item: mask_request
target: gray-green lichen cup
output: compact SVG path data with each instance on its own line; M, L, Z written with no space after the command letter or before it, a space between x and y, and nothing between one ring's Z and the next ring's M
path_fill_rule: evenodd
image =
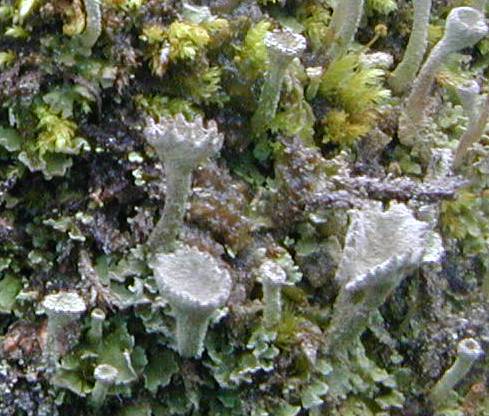
M41 305L48 318L46 346L45 344L44 356L50 366L56 366L60 356L61 346L61 339L67 325L79 318L86 310L86 305L82 297L75 292L66 291L48 295L44 299Z
M171 306L176 318L176 333L177 349L180 355L187 358L198 357L202 354L204 340L212 314L219 308L223 306L229 297L232 281L228 271L219 264L216 259L209 254L200 251L194 248L184 246L169 254L157 254L152 260L150 266L153 270L155 280L161 295Z

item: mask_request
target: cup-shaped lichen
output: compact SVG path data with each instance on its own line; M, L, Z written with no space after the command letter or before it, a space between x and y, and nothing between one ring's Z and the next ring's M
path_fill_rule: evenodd
M415 81L411 92L406 101L404 112L408 123L407 130L415 130L420 127L421 122L424 118L428 95L430 91L437 71L451 53L455 52L464 48L472 46L488 34L489 30L485 22L484 16L479 10L469 7L459 7L453 9L449 14L446 22L444 36L433 49ZM404 140L406 144L410 144L411 139Z
M267 48L270 63L261 92L257 108L252 119L252 127L254 134L259 135L263 134L270 125L275 116L280 98L281 89L286 72L288 67L294 58L299 57L304 51L306 47L306 41L304 37L289 30L274 30L276 31L266 33L264 41Z
M190 192L192 171L211 156L219 152L223 143L223 135L218 132L216 123L210 120L205 127L201 117L197 117L194 121L188 122L182 114L178 114L175 118L162 118L159 123L155 123L153 119L149 118L144 132L147 140L155 149L165 168L167 189L164 208L162 216L148 239L148 244L152 252L161 251L173 251L182 226L186 203Z
M328 54L331 59L337 58L347 51L348 48L352 42L357 31L361 18L364 5L364 0L342 0L337 2L336 6L333 13L329 27L334 37L334 42L331 46Z
M91 311L90 318L90 328L87 335L89 339L93 344L97 344L101 341L103 334L103 324L105 320L106 316L104 311L98 308L96 308Z
M399 94L405 91L414 79L423 59L427 47L429 22L432 0L414 0L414 15L412 31L402 60L393 72L389 80L389 85L395 93Z
M439 381L435 384L430 393L430 399L433 403L436 406L440 405L447 397L449 393L466 375L470 370L474 362L483 355L483 350L477 341L471 338L463 339L458 345L457 352L457 357L453 365L447 370Z
M306 97L308 100L312 100L316 97L324 71L323 67L319 66L315 67L306 68L306 73L309 79L309 84L306 91Z
M267 260L260 265L258 272L263 286L264 304L264 313L263 317L265 326L269 328L275 326L280 322L282 310L281 290L286 283L287 275L283 268L275 262L271 260Z
M105 400L107 394L109 390L115 383L119 372L116 368L110 365L106 364L101 364L96 367L94 371L95 384L93 389L91 393L91 403L94 408L100 408L103 404Z
M342 257L335 278L341 288L333 308L333 314L326 338L328 350L341 351L365 329L370 313L380 307L408 273L420 264L430 227L427 223L416 220L410 210L403 204L394 204L384 212L380 204L373 204L365 209L352 212L350 225L347 233Z
M224 305L229 296L232 283L231 278L227 270L218 264L215 258L194 248L183 247L170 254L157 254L152 260L150 265L153 270L155 279L161 296L165 298L171 306L176 318L176 334L177 348L180 355L187 358L200 356L203 348L203 343L212 313Z
M60 355L62 338L67 325L76 320L86 311L86 305L83 299L75 292L60 292L58 293L49 295L45 297L42 303L43 308L48 317L46 345L44 355L49 365L56 365Z

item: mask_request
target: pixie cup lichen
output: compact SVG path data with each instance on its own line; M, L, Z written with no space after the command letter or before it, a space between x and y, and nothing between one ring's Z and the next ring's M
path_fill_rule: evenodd
M102 338L103 334L103 324L105 320L106 316L105 312L98 308L96 308L91 311L90 318L90 328L87 335L91 343L96 344L100 342Z
M264 301L264 312L263 316L264 320L264 325L268 328L274 327L276 325L280 322L282 313L282 305L281 292L282 288L286 283L287 275L283 268L275 262L271 260L267 260L260 265L258 272L262 282Z
M48 317L46 342L44 355L49 365L56 365L60 355L62 338L67 325L76 320L86 311L86 305L83 299L75 292L61 292L49 295L45 297L42 303L42 307Z
M324 71L323 67L319 66L315 67L306 68L306 73L309 79L309 84L306 90L306 98L309 100L313 100L316 96L318 92Z
M185 208L191 188L191 181L192 171L200 165L208 158L218 153L223 143L223 135L218 132L216 123L210 120L205 127L202 117L197 117L194 121L188 122L182 114L178 114L173 118L162 118L158 124L152 118L148 118L146 127L144 131L146 139L155 149L165 168L167 188L163 213L161 218L150 235L147 244L153 253L159 251L169 252L175 249L184 218Z
M447 398L449 393L466 375L470 370L475 361L483 355L483 351L479 343L475 340L471 338L467 338L459 342L457 349L457 358L451 367L447 370L439 381L432 388L429 395L431 402L437 407Z
M388 210L383 211L381 204L372 204L364 209L352 212L351 223L347 232L342 258L336 273L335 279L340 288L333 309L333 316L326 336L327 350L332 353L343 350L366 328L370 314L384 303L386 299L407 275L420 264L425 248L430 227L427 223L416 220L411 211L403 204L393 204Z
M170 254L157 254L152 260L150 265L153 270L155 279L161 296L169 302L176 319L176 333L177 349L180 355L187 358L199 357L202 352L204 340L211 316L216 310L224 305L229 296L232 283L229 273L210 255L190 247L183 247Z
M306 47L306 39L301 35L288 30L274 30L276 31L266 33L264 41L267 48L270 63L261 92L257 108L252 118L252 129L255 135L259 136L263 134L270 125L276 114L283 82L287 69L294 58L299 57L304 51Z
M407 130L415 130L419 127L425 116L425 110L431 88L437 71L450 54L465 48L472 46L488 34L489 30L485 22L484 15L479 10L469 7L458 7L453 9L449 14L445 26L445 30L443 38L436 44L422 68L415 81L411 92L406 101L404 109L404 114L407 119ZM405 144L409 145L411 140L408 137Z
M93 389L91 395L90 401L92 406L96 409L100 408L103 404L105 400L107 394L109 390L115 383L117 379L119 371L114 367L110 365L106 364L100 364L95 368L94 372L95 384Z

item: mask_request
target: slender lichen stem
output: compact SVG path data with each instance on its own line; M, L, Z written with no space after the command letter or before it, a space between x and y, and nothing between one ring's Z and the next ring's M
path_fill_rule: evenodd
M264 305L264 312L263 316L264 320L264 325L269 328L273 327L279 323L281 319L282 309L281 288L282 287L268 284L263 284Z
M101 34L102 30L102 15L100 3L100 0L84 0L85 9L86 17L86 24L84 32L80 36L80 40L82 45L86 48L92 48L95 44Z
M110 386L103 382L99 380L97 380L91 393L91 400L92 406L96 408L100 408L103 404L107 395Z
M395 94L400 94L405 91L415 78L423 59L427 47L428 31L431 6L432 0L415 0L414 5L414 18L412 31L408 43L403 59L393 72L389 80L389 84Z
M456 151L454 160L453 165L454 169L458 169L462 163L465 155L467 154L469 148L481 138L484 133L489 117L489 95L488 95L482 108L477 118L474 122L470 123L468 127L461 137Z
M285 61L276 59L271 62L269 71L267 73L260 96L257 110L255 112L252 119L252 128L256 135L262 134L270 125L275 116L280 98L281 89L288 65L290 61Z
M457 357L453 365L447 370L439 381L435 384L430 393L430 400L437 406L448 397L449 392L464 378L471 368L473 364L483 353L482 349L477 341L471 338L468 338L461 341L458 346L458 352Z
M443 37L432 50L428 59L422 68L414 83L412 91L406 101L405 108L405 112L410 124L409 128L414 129L418 129L424 118L428 94L429 94L437 71L444 62L448 55L461 49L472 46L488 34L488 29L485 23L483 14L478 10L468 7L459 7L453 9L448 16Z
M102 338L103 334L103 324L105 320L106 316L104 312L100 309L96 308L91 313L90 328L87 335L91 343L96 344L100 342Z
M60 338L64 328L70 320L62 316L52 315L48 317L47 330L46 344L44 352L44 356L47 361L49 365L55 367L58 361L61 354Z
M209 315L200 311L198 313L194 313L180 309L178 309L176 315L176 330L177 348L180 355L187 358L195 357L199 357L203 348L204 341L207 331L209 323Z
M117 379L118 373L118 369L108 364L100 364L95 368L94 375L96 381L93 389L92 390L90 400L91 404L95 409L99 409L104 403L107 395L110 389L115 383Z
M345 53L352 42L358 29L364 5L364 0L343 0L339 2L334 10L329 28L330 28L334 36L334 41L328 53L329 57L333 59Z
M170 252L174 250L183 222L186 205L191 188L191 171L179 165L178 161L174 162L168 161L165 165L167 184L167 189L163 213L161 218L152 232L148 240L148 244L152 252L160 251L165 252Z
M479 85L476 81L472 80L458 87L456 91L459 99L463 108L465 114L469 119L469 123L474 123L478 118L478 107L480 95L480 89Z
M450 53L445 46L444 42L439 42L433 49L427 61L424 65L419 74L411 92L406 102L405 108L405 112L411 122L417 125L423 120L427 98L431 90L432 85L434 81L436 73L439 68Z

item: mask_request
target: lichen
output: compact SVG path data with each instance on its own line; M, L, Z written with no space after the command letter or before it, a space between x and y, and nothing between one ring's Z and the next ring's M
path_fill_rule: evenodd
M428 104L414 142L403 141L402 113L407 103L401 93L390 93L389 72L404 58L415 15L412 1L374 0L347 2L336 0L203 0L198 2L139 0L23 0L0 3L0 398L1 416L85 416L110 412L118 416L215 415L219 416L386 415L456 415L481 416L487 414L487 358L478 360L442 401L429 400L434 387L456 360L456 344L469 336L487 348L489 279L488 235L489 141L483 125L455 172L451 161L464 132L469 132L487 92L488 38L451 54L425 89ZM147 141L148 124L154 123L165 136L176 118L189 129L190 149L199 144L196 132L208 129L216 133L220 149L214 160L194 159L190 151L182 152L179 164L193 163L188 199L184 197L173 248L190 247L183 262L206 258L185 283L206 294L210 282L197 286L194 277L211 263L232 280L226 298L191 336L197 347L178 351L183 326L166 286L160 291L151 265L155 258L146 244L165 206L171 205L171 183L166 162L176 143L161 150ZM390 256L411 237L415 226L403 232L400 220L365 231L364 247L349 255L347 261L364 266L372 288L352 294L334 277L345 272L343 247L352 248L350 210L368 217L402 205L418 223L429 224L426 256L399 271ZM41 306L44 298L57 293L79 293L87 310L53 337ZM269 40L282 35L296 39L301 49L286 66L269 107L261 114L260 98L274 66ZM485 1L434 1L429 16L428 52L443 38L446 20L458 7L483 9ZM263 264L274 264L285 281L279 292L267 291L258 273ZM110 384L101 384L100 369L113 368ZM163 277L170 281L182 271L177 267ZM255 119L266 120L257 132Z

